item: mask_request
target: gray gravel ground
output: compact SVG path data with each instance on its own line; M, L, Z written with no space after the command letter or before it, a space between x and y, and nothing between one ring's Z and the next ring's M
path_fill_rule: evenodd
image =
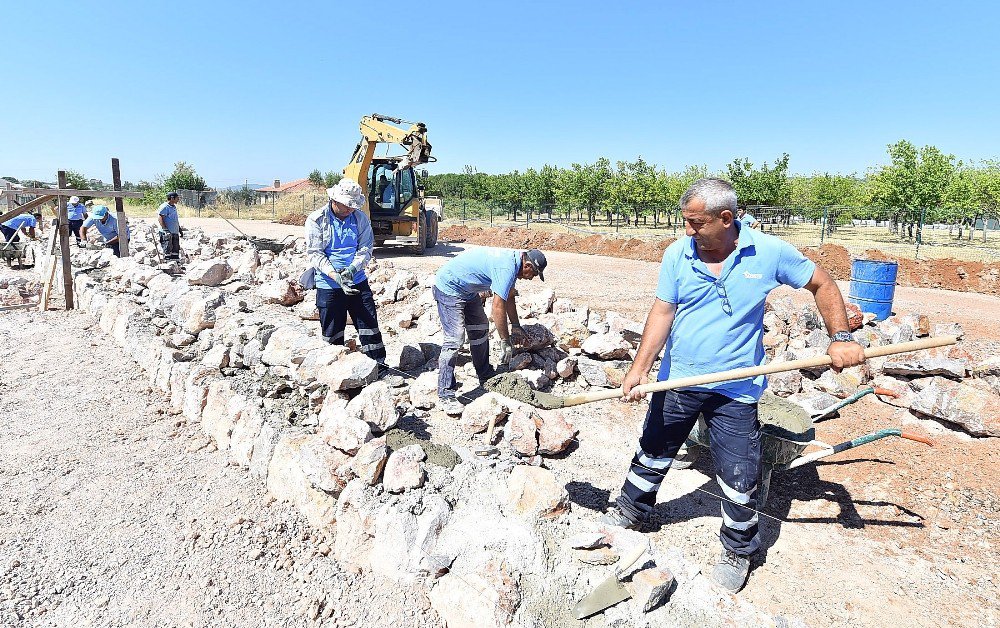
M77 312L40 313L21 311L0 314L0 401L4 410L0 432L0 626L351 626L355 625L436 626L441 624L422 592L344 570L328 555L330 539L319 537L294 510L268 498L261 482L226 462L197 428L170 412L162 397L151 390L144 374L101 334L93 317Z

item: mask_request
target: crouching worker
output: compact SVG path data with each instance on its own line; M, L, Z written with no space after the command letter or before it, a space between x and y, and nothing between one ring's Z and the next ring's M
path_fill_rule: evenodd
M348 312L358 332L362 352L379 363L379 378L388 376L385 365L386 353L378 324L374 298L364 270L371 259L374 239L370 220L364 212L358 210L364 205L365 197L359 184L351 179L345 178L327 190L330 201L324 207L311 213L305 224L308 262L311 266L303 276L303 286L309 288L313 282L317 290L317 304L324 340L330 343L343 345Z
M39 222L42 217L42 213L37 211L32 214L21 214L10 219L0 224L0 230L5 238L5 242L10 243L20 241L20 234L22 233L31 239L36 239L36 228L39 228Z
M99 205L92 208L90 215L84 222L81 229L81 237L86 243L88 228L95 227L103 238L105 247L111 248L116 257L120 257L120 245L118 224L116 218L110 214L108 206Z
M481 384L495 373L489 362L489 324L480 293L486 291L493 292L492 314L502 346L502 362L508 365L513 354L513 345L524 339L517 312L514 285L518 278L530 280L537 276L544 281L543 272L547 263L544 253L536 249L525 251L483 247L463 252L444 265L438 272L433 290L444 335L439 361L438 394L441 408L449 415L461 414L463 407L456 397L458 385L454 375L458 351L462 344L464 333L468 335L473 364Z

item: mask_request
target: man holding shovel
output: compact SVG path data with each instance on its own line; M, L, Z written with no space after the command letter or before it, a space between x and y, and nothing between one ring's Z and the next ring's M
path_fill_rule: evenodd
M636 400L643 396L631 390L646 381L653 363L666 344L658 381L761 365L765 357L762 341L765 298L771 290L782 284L811 291L832 339L828 351L835 371L864 362L864 350L850 334L843 297L831 276L783 240L748 228L736 220L737 196L728 181L706 177L693 183L679 200L687 234L664 252L655 300L646 321L638 353L622 384L625 399ZM652 510L659 485L700 414L707 420L719 486L723 492L721 539L723 551L712 578L730 592L737 593L747 581L751 556L759 549L757 494L761 456L761 437L756 405L766 386L765 376L653 393L643 430L620 496L601 521L635 529Z
M518 278L530 280L537 276L544 281L543 273L547 263L544 254L537 249L522 251L484 247L463 252L443 266L438 272L433 290L444 335L439 361L438 393L442 409L449 415L461 414L463 407L456 397L457 383L454 376L457 354L462 342L464 332L468 334L473 364L481 384L494 374L489 362L489 324L480 293L486 291L493 292L492 316L501 340L503 364L509 363L513 353L513 345L522 341L524 333L520 326L517 312L514 285Z

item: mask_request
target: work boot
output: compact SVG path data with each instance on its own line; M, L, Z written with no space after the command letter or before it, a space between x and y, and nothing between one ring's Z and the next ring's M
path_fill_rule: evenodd
M599 520L599 524L624 528L632 530L636 530L640 527L641 522L634 519L629 516L616 505L612 505L607 511Z
M723 588L734 594L739 592L744 586L748 578L750 563L749 557L739 555L725 548L712 572L712 579Z
M448 416L460 416L464 410L464 405L455 398L439 398L438 405Z

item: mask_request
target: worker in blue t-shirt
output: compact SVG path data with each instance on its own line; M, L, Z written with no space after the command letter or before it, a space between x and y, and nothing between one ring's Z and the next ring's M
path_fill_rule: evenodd
M179 260L180 246L180 224L176 206L180 195L176 192L168 192L166 201L158 209L158 219L160 226L159 237L165 260Z
M35 229L39 226L39 222L43 214L37 211L32 214L25 213L14 217L0 224L0 232L2 232L6 242L16 242L20 240L20 232L32 239L36 237Z
M455 391L458 386L454 374L458 352L464 335L468 335L474 368L481 383L493 375L493 370L489 362L489 324L480 293L492 291L493 295L492 312L494 324L501 339L502 361L507 366L513 355L514 344L520 344L526 337L518 319L514 286L518 278L530 280L537 276L544 281L543 272L547 264L544 254L536 248L526 251L483 247L465 251L446 263L438 272L433 290L444 334L439 361L438 396L441 407L448 414L461 414L463 405L457 400Z
M81 229L83 222L87 217L86 206L80 200L78 196L71 196L67 205L67 217L70 230L76 238L76 242L78 246L83 246L81 238Z
M760 365L764 362L763 319L767 294L782 284L811 291L830 337L828 352L835 370L858 365L866 359L863 349L850 332L843 296L831 276L786 241L750 228L736 219L737 197L730 183L720 179L706 178L695 181L681 197L680 206L687 233L664 251L654 303L647 317L638 352L622 383L623 398L635 401L644 395L632 390L647 381L652 365L665 347L657 379L664 381ZM761 469L761 432L757 404L767 384L764 375L653 393L638 445L619 497L602 522L636 529L652 511L660 484L700 415L704 416L709 432L716 477L723 495L720 539L724 549L711 577L724 589L736 594L746 583L751 557L762 547L758 526L758 485Z
M111 248L116 257L120 257L120 245L118 224L116 218L110 214L109 208L103 205L93 206L89 219L85 220L82 226L82 238L86 240L88 227L95 227L105 240L105 246Z

